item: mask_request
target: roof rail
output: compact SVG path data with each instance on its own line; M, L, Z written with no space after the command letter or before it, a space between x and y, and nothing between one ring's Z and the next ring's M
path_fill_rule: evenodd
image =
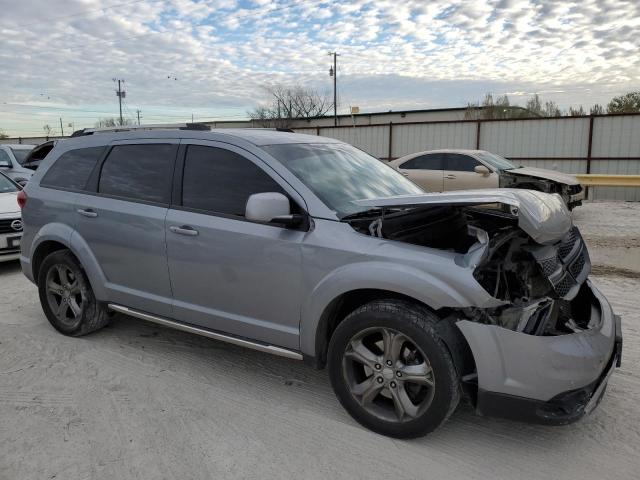
M73 132L72 137L74 137L104 133L135 131L162 130L188 130L207 131L211 130L211 127L203 123L178 123L176 124L157 124L128 126L120 126L96 128L87 128Z

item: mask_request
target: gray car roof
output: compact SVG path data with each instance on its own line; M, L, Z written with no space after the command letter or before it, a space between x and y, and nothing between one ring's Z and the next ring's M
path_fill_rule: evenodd
M261 146L277 144L330 143L343 143L337 140L320 136L286 132L269 129L249 128L245 129L223 129L201 130L181 130L177 129L155 130L136 130L116 132L103 132L64 139L67 148L76 143L81 144L87 143L100 144L105 144L115 140L176 138L225 141L236 140L245 141L257 146Z

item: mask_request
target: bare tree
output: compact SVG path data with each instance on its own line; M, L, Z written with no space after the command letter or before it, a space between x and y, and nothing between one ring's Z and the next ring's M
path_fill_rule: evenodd
M53 130L51 126L47 124L46 123L43 127L43 129L47 137L52 136L53 134Z
M575 108L572 106L569 107L568 116L582 116L586 115L586 113L582 105L579 106Z
M0 129L0 139L8 138L9 136L3 131L5 130Z
M259 106L248 113L250 117L264 127L270 127L285 128L291 126L293 119L307 119L322 116L331 109L332 105L329 95L322 95L315 90L298 85L291 87L280 85L263 87L271 99L267 105Z
M604 108L603 106L599 104L594 104L590 109L590 114L593 115L601 115L606 113Z
M613 98L607 106L607 113L633 113L640 112L640 90L635 92L630 92Z
M470 119L474 120L483 119L497 119L520 118L526 116L526 112L520 106L511 105L507 95L500 96L494 100L492 93L487 93L481 103L469 103L465 112L465 119Z
M112 118L102 118L95 122L95 128L104 128L120 126L127 126L135 124L131 119L123 118L122 124L119 118L110 117Z

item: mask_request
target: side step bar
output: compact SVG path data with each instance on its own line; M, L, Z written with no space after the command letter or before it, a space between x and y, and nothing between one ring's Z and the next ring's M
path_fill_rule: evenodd
M128 308L117 304L108 304L108 308L114 311L175 329L195 334L236 345L268 353L292 359L299 360L303 359L302 355L298 352L271 345L259 343L244 339L219 333L202 328L178 322L173 320Z

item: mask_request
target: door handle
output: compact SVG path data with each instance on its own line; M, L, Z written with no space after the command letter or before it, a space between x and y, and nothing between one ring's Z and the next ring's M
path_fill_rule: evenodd
M198 231L189 226L185 225L181 226L170 226L170 230L174 233L183 235L192 236L196 236L198 235Z
M409 175L409 173L408 172L400 171L400 172L403 176L408 177Z
M98 213L92 209L88 208L86 209L78 209L77 212L85 217L94 218L98 216Z
M448 175L443 178L448 179L452 180L457 178L456 176L452 175Z

